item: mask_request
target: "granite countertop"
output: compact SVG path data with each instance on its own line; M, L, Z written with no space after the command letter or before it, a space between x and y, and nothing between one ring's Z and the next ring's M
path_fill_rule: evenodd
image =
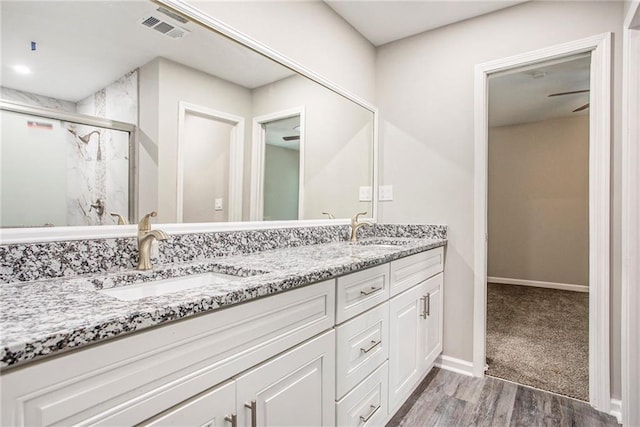
M445 245L447 239L409 238L380 238L362 239L359 244L341 242L281 249L179 264L162 265L146 272L133 270L107 274L95 274L80 277L5 284L1 286L0 325L2 348L0 354L0 369L43 358L47 356L171 321L207 312L256 298L295 288L388 262L409 255ZM103 289L205 272L219 272L239 276L223 284L201 286L168 294L126 301L98 292Z

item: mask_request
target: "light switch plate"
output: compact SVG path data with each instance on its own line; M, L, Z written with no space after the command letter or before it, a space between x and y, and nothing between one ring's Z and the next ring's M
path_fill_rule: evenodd
M392 201L393 199L393 187L394 186L390 185L379 186L379 201Z
M359 188L359 201L371 201L372 199L372 187L370 186L362 186L360 187Z
M223 210L223 199L221 198L216 198L215 201L214 205L214 209L215 211L219 211Z

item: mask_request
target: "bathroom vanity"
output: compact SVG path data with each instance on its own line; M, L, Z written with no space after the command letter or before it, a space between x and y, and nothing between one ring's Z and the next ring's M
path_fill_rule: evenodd
M164 264L144 273L129 270L73 277L4 284L3 312L2 408L2 425L170 425L237 426L301 425L318 426L349 425L384 425L429 371L442 349L442 308L444 249L446 235L417 238L399 237L395 236L373 236L354 243L343 241L292 247L172 264ZM107 293L108 289L133 287L153 289L157 284L204 276L202 283L183 290L161 288L155 295ZM22 306L15 306L14 293L21 292ZM211 280L211 272L222 275L222 280Z

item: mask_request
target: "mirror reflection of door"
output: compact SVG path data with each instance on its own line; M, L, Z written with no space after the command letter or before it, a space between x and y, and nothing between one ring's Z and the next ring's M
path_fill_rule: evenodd
M222 120L193 113L187 112L184 119L183 178L183 222L187 223L210 222L223 222L228 220L230 144L234 125Z
M297 220L299 211L300 154L300 115L273 121L264 124L265 136L264 180L263 192L264 196L263 220Z

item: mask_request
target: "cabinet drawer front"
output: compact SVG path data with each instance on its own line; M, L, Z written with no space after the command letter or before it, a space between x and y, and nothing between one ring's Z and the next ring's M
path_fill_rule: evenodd
M143 421L289 348L332 327L335 317L335 280L330 280L172 324L81 351L34 366L29 369L3 375L3 382L12 390L11 397L3 395L3 408L19 408L14 418L20 421L19 425L129 425ZM9 407L5 399L16 402Z
M396 295L408 289L426 279L438 273L443 271L444 255L444 248L440 247L391 262L391 279L391 296Z
M155 417L151 420L142 423L140 427L183 426L224 426L226 417L231 418L232 414L235 414L236 406L235 398L236 392L235 385L235 381L231 381L224 384L204 393L200 396L194 398L172 410Z
M386 362L381 366L342 399L336 403L336 426L363 427L383 426L388 414L387 398L388 394L388 362Z
M341 397L377 368L384 361L388 358L389 350L388 339L389 335L389 303L387 302L343 324L336 328L337 350L336 375L337 379L336 386L336 396Z
M385 301L389 298L389 264L379 266L337 278L337 286L336 299L337 303L336 316L336 323L341 323Z

